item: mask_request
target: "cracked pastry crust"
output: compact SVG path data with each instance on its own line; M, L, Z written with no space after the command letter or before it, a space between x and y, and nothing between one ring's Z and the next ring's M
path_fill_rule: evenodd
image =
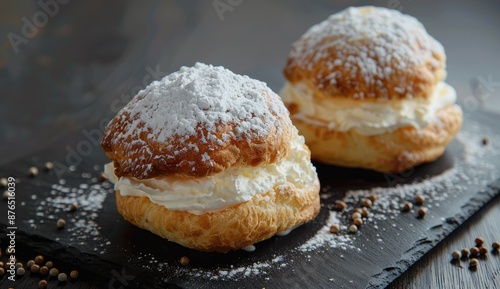
M139 227L150 231L162 237L187 247L201 251L212 252L226 252L240 249L269 238L279 232L284 231L311 220L319 213L320 206L319 195L319 182L317 178L313 186L299 188L290 184L278 186L264 194L256 194L251 200L216 212L197 215L182 211L171 210L151 202L148 198L132 196L122 196L118 190L116 194L116 202L119 213L129 222Z

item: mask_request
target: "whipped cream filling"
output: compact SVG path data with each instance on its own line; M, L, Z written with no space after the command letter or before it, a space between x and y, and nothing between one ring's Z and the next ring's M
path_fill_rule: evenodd
M455 103L457 97L454 88L442 81L437 84L431 96L427 99L418 98L397 100L354 100L342 98L333 98L315 97L313 92L303 81L293 84L287 81L279 94L285 103L296 103L299 107L299 113L292 115L292 119L297 119L317 125L326 126L330 129L345 132L353 129L364 135L375 135L393 131L401 127L410 126L420 129L435 121L437 111L447 105Z
M113 163L105 164L104 173L115 186L115 190L119 190L122 196L135 196L148 197L152 202L164 206L168 209L186 211L198 215L209 212L217 211L230 206L250 200L257 194L263 194L280 185L288 183L300 188L314 183L316 178L316 168L311 164L309 151L304 145L304 138L295 131L291 146L291 150L286 158L274 164L264 165L256 167L245 167L231 168L215 175L198 178L187 178L169 177L145 179L141 180L131 177L124 177L116 178Z

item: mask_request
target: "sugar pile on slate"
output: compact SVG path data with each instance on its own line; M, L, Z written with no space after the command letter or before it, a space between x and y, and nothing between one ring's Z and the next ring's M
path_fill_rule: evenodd
M106 182L100 183L97 178L90 173L82 173L81 176L84 181L77 186L70 186L65 179L59 179L57 183L51 185L50 191L47 197L42 199L33 194L31 198L36 204L36 215L38 219L29 219L25 221L34 229L42 229L59 224L64 221L64 226L57 226L63 233L68 235L54 238L57 241L66 241L65 245L74 246L88 246L97 253L104 254L107 246L111 244L109 240L101 234L101 228L96 220L99 215L99 211L103 210L103 205L107 195L114 192L112 184Z

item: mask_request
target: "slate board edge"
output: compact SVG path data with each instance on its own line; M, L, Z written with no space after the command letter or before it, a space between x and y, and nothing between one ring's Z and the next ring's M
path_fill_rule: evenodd
M457 214L453 217L447 218L443 224L439 226L440 230L436 230L436 226L432 227L427 230L427 237L417 240L395 265L390 267L385 268L379 273L374 275L366 289L382 288L391 283L420 259L424 255L432 249L439 243L446 239L446 237L474 215L480 212L480 209L489 203L494 202L496 197L500 196L500 178L487 186L485 190L479 192L472 197L462 208L462 212Z

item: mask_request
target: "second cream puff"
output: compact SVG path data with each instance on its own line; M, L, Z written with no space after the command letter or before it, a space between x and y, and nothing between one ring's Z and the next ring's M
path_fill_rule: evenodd
M419 164L432 161L442 155L447 145L459 130L462 122L462 111L456 104L456 91L446 82L445 53L442 45L427 33L423 25L415 18L390 9L373 7L352 7L333 15L326 20L312 27L292 46L285 69L286 82L280 94L291 114L292 120L306 140L314 159L326 163L349 167L365 168L383 172L400 172Z

